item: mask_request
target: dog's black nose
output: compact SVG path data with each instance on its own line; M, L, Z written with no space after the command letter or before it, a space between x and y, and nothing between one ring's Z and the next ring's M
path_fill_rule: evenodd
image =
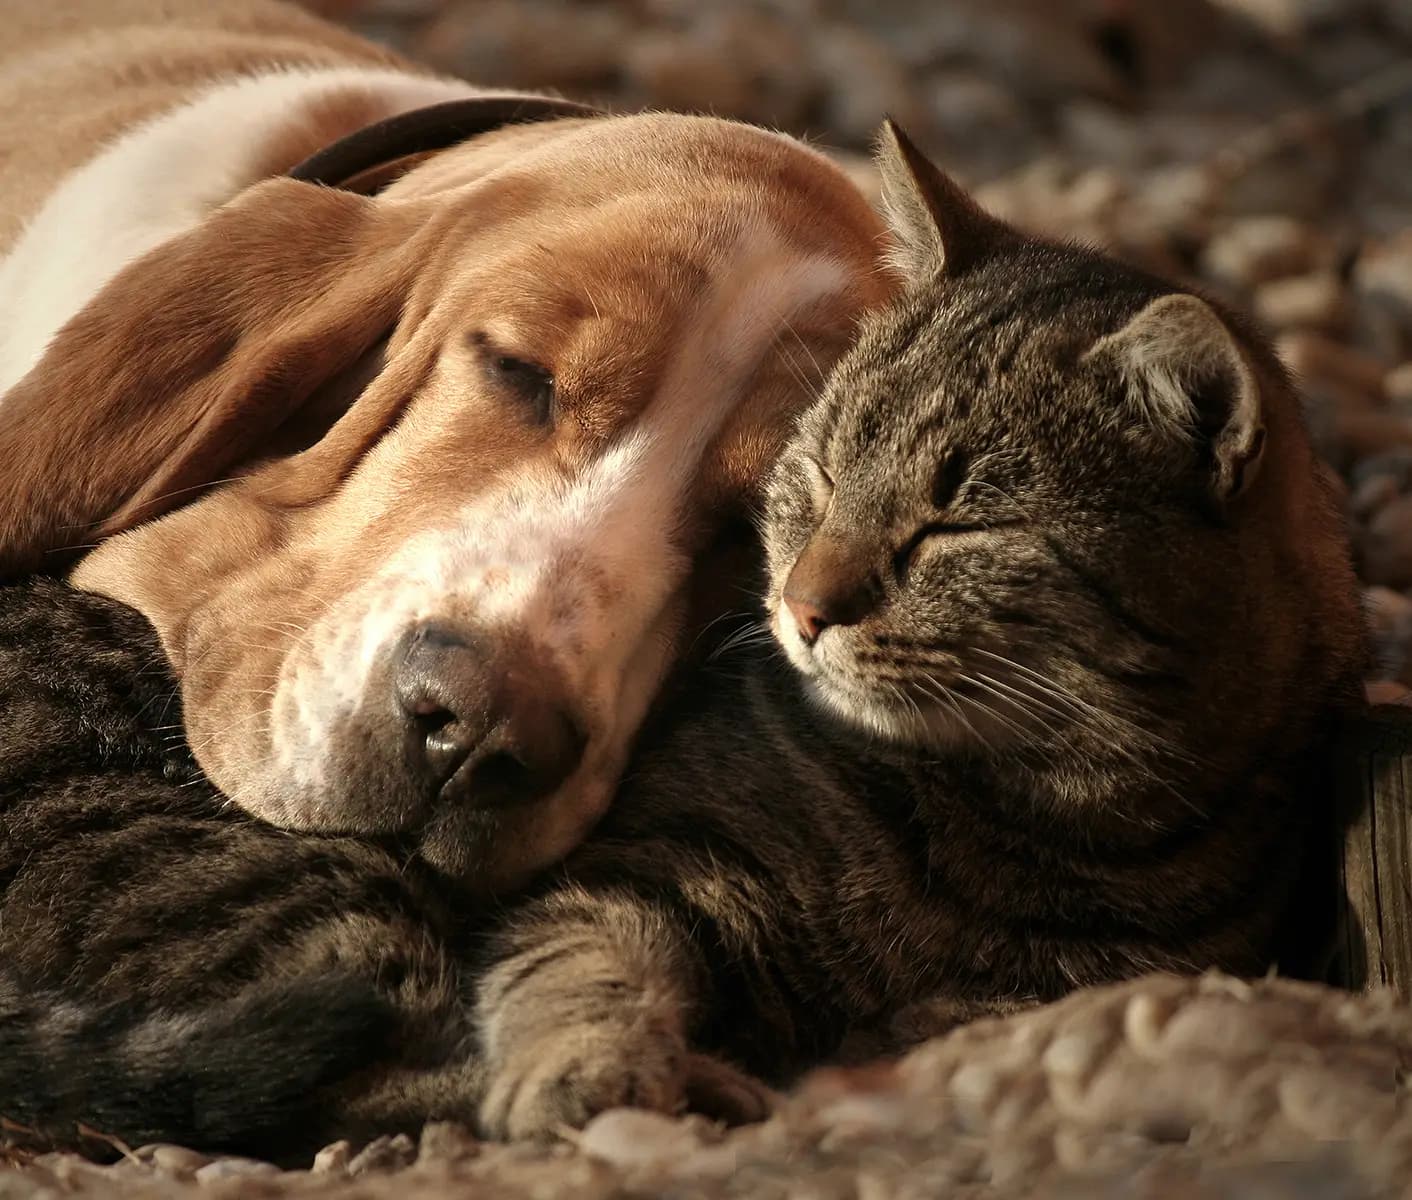
M506 806L535 800L553 792L575 769L581 761L585 740L559 692L556 674L507 649L498 654L488 651L485 640L458 626L427 621L407 631L394 654L393 687L399 714L404 723L409 766L416 777L444 800L480 807Z

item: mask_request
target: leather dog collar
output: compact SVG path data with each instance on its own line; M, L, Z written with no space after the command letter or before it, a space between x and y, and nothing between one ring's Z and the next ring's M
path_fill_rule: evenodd
M404 112L367 126L336 141L302 161L288 172L290 178L353 191L375 191L392 180L400 163L406 169L415 164L403 160L420 158L506 126L564 117L587 117L603 115L599 110L570 101L549 97L495 96L453 100Z

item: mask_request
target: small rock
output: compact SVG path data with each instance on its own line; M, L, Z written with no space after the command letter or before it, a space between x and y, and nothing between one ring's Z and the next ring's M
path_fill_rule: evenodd
M1085 160L1132 167L1140 165L1147 160L1150 148L1144 127L1111 106L1081 99L1064 106L1059 118L1065 139Z
M1340 389L1359 393L1372 402L1381 404L1387 397L1387 378L1383 364L1371 356L1312 332L1296 331L1279 337L1276 348L1280 358L1301 382L1315 380L1336 384Z
M1353 490L1348 502L1351 515L1357 520L1366 522L1379 510L1402 494L1398 482L1393 476L1383 474L1369 477Z
M1327 131L1327 127L1316 123L1309 129L1301 128L1289 143L1274 149L1258 143L1251 148L1246 137L1236 136L1217 150L1216 159L1227 171L1222 196L1223 210L1231 215L1254 216L1282 213L1318 224L1329 220L1328 196L1333 189L1347 185L1347 142ZM1251 132L1249 125L1236 125L1231 134Z
M1255 310L1262 320L1276 329L1309 329L1336 335L1345 330L1350 312L1349 300L1343 285L1337 276L1329 272L1317 272L1267 282L1256 289L1253 300Z
M820 84L813 66L800 52L798 31L769 15L738 8L702 7L703 16L688 28L656 27L619 42L614 50L629 97L640 103L693 112L706 112L779 126L801 122ZM873 113L864 142L882 117Z
M1400 235L1371 247L1360 256L1353 273L1353 287L1358 296L1361 316L1375 327L1372 331L1379 349L1397 359L1412 354L1412 228Z
M232 1157L216 1159L194 1171L195 1182L204 1186L210 1186L227 1182L231 1180L273 1176L283 1174L279 1168L270 1163L246 1158Z
M1166 164L1148 171L1139 185L1137 210L1136 214L1147 229L1163 232L1199 233L1201 240L1206 239L1207 213L1214 203L1218 189L1218 179L1207 166L1199 164Z
M673 30L653 30L642 33L624 48L624 72L632 93L644 103L657 103L686 111L709 112L732 115L742 112L748 105L748 89L739 71L710 51L695 44L685 36Z
M1049 233L1058 236L1072 236L1072 231L1063 230L1062 199L1072 184L1074 175L1073 168L1055 156L1046 155L999 179L983 184L975 189L974 196L984 209L1002 219L1032 232Z
M485 86L562 88L572 92L596 88L615 78L627 30L622 15L611 5L584 5L573 10L542 0L482 0L474 6L451 5L409 44L411 54Z
M212 1161L210 1156L181 1146L161 1143L143 1145L133 1152L135 1158L148 1163L161 1172L180 1177L192 1174Z
M1318 451L1329 462L1345 470L1363 457L1380 454L1388 447L1407 444L1412 427L1400 417L1384 410L1377 399L1340 378L1295 371L1295 377L1307 420Z
M348 1140L339 1140L321 1149L316 1155L310 1168L312 1174L345 1175L352 1155L351 1144Z
M925 88L924 101L941 152L949 167L974 162L994 171L1013 169L1032 153L1036 130L1025 108L1010 91L981 73L956 70L942 72Z
M1266 111L1289 110L1301 102L1302 94L1299 84L1282 72L1254 71L1249 47L1232 46L1207 55L1194 65L1182 88L1184 101L1198 111L1225 113L1249 111L1258 106Z
M1323 452L1330 460L1344 463L1381 455L1396 448L1412 446L1412 422L1392 413L1368 409L1356 406L1348 406L1339 409L1330 415L1331 434Z
M1133 55L1133 71L1144 84L1164 88L1189 76L1194 67L1231 48L1234 42L1230 24L1209 0L1164 0L1160 3L1082 4L1071 11L1084 14L1074 24L1082 28L1085 16L1091 28L1124 35ZM1051 9L1061 7L1048 0Z
M1085 171L1075 178L1065 198L1066 219L1079 226L1104 227L1112 222L1130 192L1121 173L1109 168L1098 167Z
M1380 7L1383 15L1383 19L1400 32L1404 38L1412 39L1412 6L1408 5L1405 0L1381 0Z
M866 143L877 129L885 113L922 137L919 126L925 119L905 71L884 43L858 27L841 23L826 25L816 33L812 56L821 80L829 84L824 106L825 121L848 143Z
M416 1147L411 1138L404 1134L376 1138L365 1146L348 1164L348 1175L355 1176L369 1173L397 1171L408 1166L416 1159Z
M1020 95L1052 104L1057 97L1083 95L1119 103L1131 97L1131 82L1079 22L1074 21L1052 0L952 0L948 4L907 5L907 16L898 22L900 36L905 40L916 26L918 11L965 12L963 52L992 78L1002 79Z
M1339 15L1346 6L1346 0L1213 0L1217 5L1239 14L1278 38L1296 39L1305 35L1315 26Z
M1379 584L1395 589L1412 588L1412 497L1402 496L1382 508L1367 525L1363 538L1364 579L1371 584Z
M1390 680L1376 680L1365 683L1365 698L1370 705L1393 705L1412 706L1412 690L1403 684Z
M1352 468L1350 478L1355 490L1368 481L1381 475L1387 475L1395 480L1399 491L1412 490L1412 448L1397 447L1361 458Z
M1366 588L1364 595L1364 610L1374 645L1377 662L1377 674L1385 679L1399 676L1407 663L1409 647L1412 643L1412 600L1404 593L1380 586Z
M1397 298L1383 293L1355 292L1353 301L1354 315L1354 333L1357 343L1384 360L1399 361L1412 354L1412 327L1408 320L1407 311Z
M1383 390L1390 407L1404 415L1412 416L1412 362L1406 362L1388 372L1383 381Z

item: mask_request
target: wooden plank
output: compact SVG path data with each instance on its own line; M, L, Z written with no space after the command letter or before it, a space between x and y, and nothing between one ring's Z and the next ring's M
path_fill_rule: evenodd
M1382 758L1387 767L1374 779L1374 848L1384 981L1394 986L1405 999L1412 999L1412 846L1408 843L1412 834L1412 756L1404 755L1397 758Z
M1375 709L1347 735L1339 768L1340 816L1346 827L1340 866L1340 951L1336 981L1356 989L1385 985L1395 988L1404 998L1412 999L1412 709L1387 706Z
M1339 906L1339 950L1334 981L1357 991L1381 983L1381 950L1377 911L1373 848L1372 763L1370 755L1360 746L1346 746L1339 768L1340 809L1347 826L1343 838L1339 877L1339 894L1331 899Z

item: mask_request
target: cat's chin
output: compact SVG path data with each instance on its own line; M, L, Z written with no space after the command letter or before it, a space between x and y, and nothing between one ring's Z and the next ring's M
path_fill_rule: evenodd
M805 674L805 693L813 703L832 717L861 731L890 742L948 752L984 751L997 749L997 741L988 730L979 729L974 720L930 702L904 705L888 697L837 684L825 673L816 670Z
M995 748L994 739L958 710L942 706L929 699L905 702L863 687L839 676L839 672L829 666L822 653L807 646L783 606L775 606L771 615L772 633L803 680L805 694L815 706L853 728L890 742L951 752Z

